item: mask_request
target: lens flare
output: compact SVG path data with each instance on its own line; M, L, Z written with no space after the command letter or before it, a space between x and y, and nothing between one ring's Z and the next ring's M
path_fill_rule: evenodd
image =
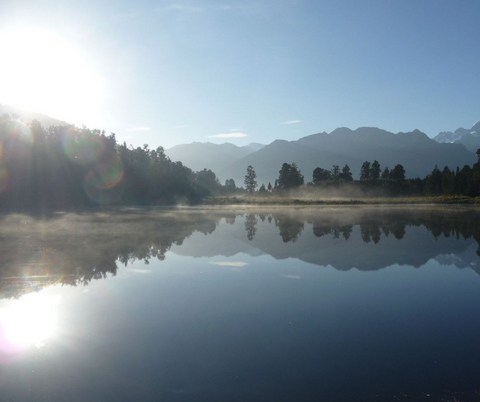
M19 159L27 155L31 150L31 146L34 141L31 131L25 124L11 119L0 119L0 163L7 164L13 158ZM0 172L0 192L6 184L6 171L4 172Z
M9 143L22 142L28 144L32 144L34 140L31 131L28 126L21 122L16 120L8 119L0 120L0 140L4 146Z
M1 193L6 189L8 182L8 173L6 169L2 167L0 167L0 193Z
M36 291L60 282L65 281L65 274L64 270L69 266L70 262L66 255L59 250L49 249L45 248L45 249L37 251L21 271L22 273L22 277L29 282L30 286Z
M103 153L105 148L104 143L100 137L90 132L79 132L72 127L67 134L63 138L63 149L68 158L74 162L84 166L86 166L98 161Z
M85 180L85 190L88 196L94 201L101 204L105 204L112 203L118 200L122 193L123 187L119 185L123 178L123 174L124 170L122 161L118 155L114 154L107 159L95 165L87 174Z
M93 187L101 189L105 189L112 188L118 184L122 180L123 176L123 164L121 160L118 155L114 155L107 160L99 163L87 173L86 182L89 187L93 186Z

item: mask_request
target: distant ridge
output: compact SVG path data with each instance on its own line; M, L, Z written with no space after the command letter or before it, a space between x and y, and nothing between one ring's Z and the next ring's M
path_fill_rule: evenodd
M230 143L219 144L195 142L195 143L178 145L166 150L165 153L174 161L181 161L182 163L195 171L206 169L212 169L223 181L229 177L225 178L219 173L227 166L242 158L263 148L265 145L257 143L251 143L245 146L240 147ZM239 186L244 183L242 178L242 183L236 183Z
M222 178L232 178L236 181L242 183L246 167L251 164L256 170L258 183L274 183L282 164L286 162L296 162L304 175L306 181L312 181L312 171L317 167L331 169L334 164L341 167L347 163L351 168L354 178L358 179L361 165L365 161L371 161L378 160L382 169L386 167L392 168L397 164L402 164L406 170L407 178L424 177L431 172L436 164L441 168L448 166L452 169L475 163L478 158L461 144L438 143L419 130L396 134L374 127L362 127L355 130L343 127L335 130L328 134L324 132L307 136L295 141L277 140L256 152L250 154L215 172Z
M246 146L240 147L230 143L219 144L194 142L195 143L178 145L164 151L168 155L172 161L181 161L182 163L195 171L206 169L210 169L224 180L226 180L219 173L227 166L244 157L262 148L263 144L252 143Z
M238 186L242 186L247 166L252 165L256 171L258 184L274 183L282 164L295 162L303 173L307 182L312 180L312 172L317 166L330 170L334 164L342 167L347 163L350 167L354 178L358 179L362 162L378 160L382 168L392 168L397 164L402 164L406 170L406 177L424 177L431 172L436 164L441 170L445 165L452 169L477 162L475 151L480 148L480 120L469 129L460 128L453 132L448 131L440 132L433 140L419 130L407 132L394 133L374 127L361 127L355 130L344 127L337 128L330 133L323 132L306 136L295 141L276 140L267 145L253 142L245 146L239 146L229 143L220 144L195 142L190 144L177 145L165 151L172 161L179 161L195 171L211 169L222 182L227 179L233 178ZM69 125L69 123L35 112L26 111L17 107L0 104L0 115L17 113L25 123L29 124L35 119L45 127L63 125Z
M351 168L354 178L358 179L361 165L366 160L372 162L378 160L382 168L392 168L397 164L402 164L406 170L407 178L424 177L432 171L435 165L442 169L446 165L452 169L475 163L477 159L474 153L467 150L463 143L441 143L430 138L424 133L418 130L407 132L394 133L374 127L361 127L355 130L341 126L330 133L323 132L306 136L295 141L277 140L255 151L252 144L242 148L232 144L195 143L180 145L167 150L166 154L173 160L179 160L195 170L212 169L222 182L232 177L238 185L242 185L247 166L252 164L257 174L258 184L274 183L282 164L296 162L305 177L305 181L312 181L312 171L317 167L331 169L334 164L342 167L347 163ZM479 122L474 127L480 126Z
M255 150L253 151L257 151L264 147L266 145L258 143L253 143L253 142L243 147L245 148L249 148Z
M33 120L39 121L43 126L47 128L51 126L63 126L70 125L70 123L53 118L46 115L35 112L29 111L13 106L0 104L0 116L4 114L18 114L23 122L30 125Z

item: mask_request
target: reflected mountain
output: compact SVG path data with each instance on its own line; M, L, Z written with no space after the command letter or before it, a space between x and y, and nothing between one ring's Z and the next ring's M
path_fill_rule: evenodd
M266 254L278 259L294 258L318 266L329 266L345 271L354 268L363 271L374 271L396 264L420 267L433 258L441 264L473 269L480 274L479 242L480 238L479 211L469 208L389 208L373 207L326 208L283 208L254 210L224 209L219 210L187 209L183 210L167 209L158 210L125 209L83 214L64 213L43 217L20 215L0 215L0 298L14 298L53 284L85 285L94 279L100 279L116 274L120 266L126 266L138 260L148 263L154 260L164 260L168 251L181 255L195 257L233 256L241 252L253 256Z
M220 225L209 238L195 235L185 241L181 247L173 246L171 250L176 254L197 257L213 257L218 255L231 257L238 253L244 253L252 255L267 254L277 259L295 258L318 266L331 266L336 269L345 271L355 268L364 271L373 271L396 264L420 267L433 258L443 264L453 264L460 268L470 267L480 272L480 259L478 255L480 236L480 229L478 222L480 211L458 208L360 208L313 208L297 209L279 208L267 213L260 211L255 214L250 211L243 216L244 224ZM258 216L256 222L254 216Z

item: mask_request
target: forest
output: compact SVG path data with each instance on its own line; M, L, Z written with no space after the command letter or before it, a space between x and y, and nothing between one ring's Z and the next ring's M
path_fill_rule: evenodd
M163 148L150 149L148 145L133 147L117 141L115 134L108 134L103 131L71 126L54 126L47 128L35 121L29 126L22 123L17 116L7 114L0 117L0 210L8 212L14 210L75 209L101 205L153 205L198 204L210 196L234 194L289 195L298 190L314 193L319 190L354 189L357 195L406 196L424 196L458 195L472 197L480 197L480 162L452 170L446 167L441 170L436 166L426 178L406 179L404 166L398 164L383 169L377 161L363 163L359 179L355 181L348 165L341 167L335 164L330 170L318 166L312 173L312 180L307 183L296 163L284 163L281 167L278 178L272 183L258 185L254 166L247 166L244 187L239 187L232 178L221 184L214 171L205 169L195 172L180 162L174 162L166 156Z
M185 203L197 203L214 191L218 192L222 188L213 172L209 170L194 172L180 162L173 162L166 156L162 147L151 149L146 145L137 148L118 143L114 134L107 134L103 131L71 126L52 126L47 129L35 121L28 127L13 116L5 115L0 118L0 206L1 210L60 208L79 208L98 205L147 205Z
M284 163L274 184L262 185L257 189L256 175L253 167L249 165L245 179L245 188L251 195L256 191L260 194L292 194L292 191L303 189L305 193L315 193L319 190L326 192L330 190L356 190L356 195L397 196L457 196L480 197L480 150L477 151L478 161L471 167L465 164L461 169L457 167L454 171L445 166L441 171L436 165L431 173L424 178L406 179L406 169L401 164L397 164L391 169L385 167L383 171L377 159L372 162L366 161L362 164L359 180L355 180L348 165L342 167L335 165L330 170L318 167L312 172L312 181L305 183L304 177L296 163Z

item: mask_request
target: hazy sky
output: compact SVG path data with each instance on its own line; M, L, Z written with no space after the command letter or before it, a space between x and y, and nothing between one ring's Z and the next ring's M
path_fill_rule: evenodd
M375 126L395 132L419 129L434 137L439 131L471 126L480 116L480 1L357 1L288 0L198 1L44 0L40 1L0 0L0 103L17 103L58 118L116 133L118 138L134 145L171 146L192 141L231 142L242 145L252 142L268 143L277 138L292 140L321 131L329 132L337 127ZM235 138L218 138L229 134Z

